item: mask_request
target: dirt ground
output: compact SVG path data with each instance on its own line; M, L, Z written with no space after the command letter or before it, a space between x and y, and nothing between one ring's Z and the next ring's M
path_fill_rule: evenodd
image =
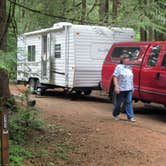
M65 164L71 166L166 166L166 109L159 105L145 105L141 103L134 104L135 115L137 122L135 123L127 122L125 114L121 114L121 121L114 121L112 118L112 112L113 106L102 92L95 92L90 96L66 96L61 92L57 91L55 92L48 92L45 96L39 97L31 96L37 101L37 105L40 109L40 111L45 123L57 123L63 126L66 130L70 132L73 142L76 148L70 154L71 163ZM11 85L11 90L14 95L19 93L17 88L21 89L22 86Z

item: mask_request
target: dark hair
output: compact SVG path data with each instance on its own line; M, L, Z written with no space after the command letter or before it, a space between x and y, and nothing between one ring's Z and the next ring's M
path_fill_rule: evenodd
M122 54L120 57L120 64L123 64L123 60L130 57L129 56L128 54Z
M120 59L120 64L123 64L123 59Z

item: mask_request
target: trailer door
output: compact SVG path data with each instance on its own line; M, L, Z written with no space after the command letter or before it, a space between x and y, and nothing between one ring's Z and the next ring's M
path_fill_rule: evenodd
M43 83L48 83L49 78L49 74L48 65L49 65L48 61L49 57L48 42L49 37L48 39L48 34L43 34L42 37L42 49L41 64L41 78Z

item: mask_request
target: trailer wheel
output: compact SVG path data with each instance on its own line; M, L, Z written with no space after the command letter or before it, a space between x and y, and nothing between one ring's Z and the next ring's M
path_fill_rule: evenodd
M35 93L36 83L35 79L30 79L29 83L29 87L28 88L30 93L34 94Z
M93 90L85 90L84 93L84 95L90 95L92 91Z
M39 96L43 96L45 94L46 90L42 88L37 88L36 94Z
M80 90L76 90L76 94L79 95L83 94L82 93L82 91Z

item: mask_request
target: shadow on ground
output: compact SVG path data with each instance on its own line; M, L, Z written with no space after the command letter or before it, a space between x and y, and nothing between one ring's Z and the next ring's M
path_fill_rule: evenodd
M150 117L152 119L158 120L161 121L166 122L166 108L164 106L160 105L148 104L149 105L145 104L144 106L138 106L134 107L134 111L136 115L142 115Z
M83 101L92 102L109 103L111 104L110 99L108 97L104 96L99 96L99 93L97 96L95 93L92 95L87 96L83 95L79 95L74 93L70 93L68 94L63 91L47 91L44 96L41 96L41 98L59 98L69 100L77 101L81 102ZM136 115L142 115L155 120L166 122L166 108L164 106L155 104L145 104L139 103L141 104L134 104L134 111Z
M107 98L104 96L105 97L93 95L79 95L75 93L67 93L63 91L45 91L47 92L43 95L45 96L40 96L44 98L47 97L51 97L49 98L53 97L71 100L78 101L86 101L90 102L88 101L94 102L109 103L111 103L109 98L107 96Z

